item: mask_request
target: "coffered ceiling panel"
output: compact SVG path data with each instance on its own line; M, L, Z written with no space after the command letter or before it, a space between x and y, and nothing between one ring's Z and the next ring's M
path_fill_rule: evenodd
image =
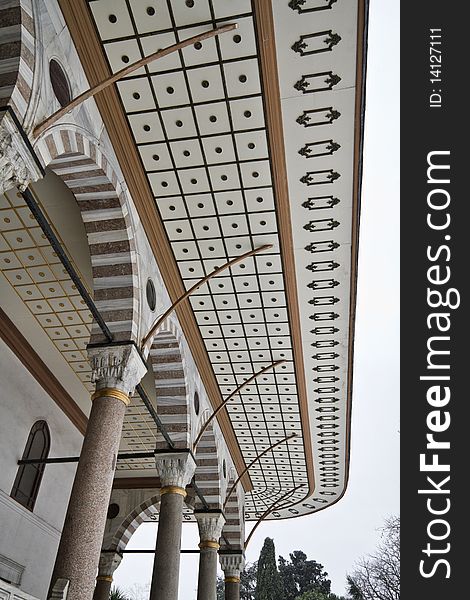
M340 0L278 0L274 2L215 0L92 0L88 4L112 72L150 53L227 23L237 23L239 28L193 45L152 63L118 83L117 90L154 197L156 216L162 221L186 289L230 259L267 243L273 247L212 279L191 296L190 303L223 397L274 360L285 362L254 380L226 407L246 463L273 444L291 434L297 437L266 454L250 471L254 489L246 498L246 519L257 519L271 507L270 518L283 518L316 511L338 500L346 488L349 464L350 409L352 376L352 326L354 317L363 103L364 2ZM143 427L141 437L151 440Z

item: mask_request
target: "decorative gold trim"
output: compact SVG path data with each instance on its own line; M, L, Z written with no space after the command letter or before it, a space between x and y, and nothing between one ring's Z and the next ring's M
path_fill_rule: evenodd
M171 486L166 486L161 488L160 492L160 496L171 493L174 494L178 494L184 497L186 497L187 493L185 489L177 486L175 486L169 485Z
M220 544L214 541L208 540L202 540L198 545L200 549L204 549L209 548L217 550L219 550L220 546Z
M114 398L119 400L123 402L127 407L130 402L130 397L126 394L120 390L116 388L104 388L93 392L95 393L91 396L91 400L93 401L99 398L104 397Z
M229 577L225 577L224 582L227 583L240 583L240 579L239 577L231 576L227 576Z
M110 576L97 576L96 580L99 581L103 581L112 583L113 582L113 578Z

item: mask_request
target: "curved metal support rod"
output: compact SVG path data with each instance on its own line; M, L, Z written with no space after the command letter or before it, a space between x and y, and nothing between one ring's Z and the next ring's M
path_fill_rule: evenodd
M277 504L296 491L306 484L302 484L289 491L271 505L260 518L255 525L246 540L244 547L245 551L254 533L257 528L261 523L270 513L276 509ZM277 508L280 509L285 508L286 505Z
M286 362L285 360L280 360L273 363L265 367L253 375L237 387L214 411L208 419L204 424L197 437L193 445L193 454L203 434L211 422L225 405L236 395L245 387L248 385L259 376L272 369Z
M156 59L161 58L193 44L235 29L238 27L238 23L232 23L208 31L197 35L157 51L122 69L110 77L90 88L78 96L69 103L48 117L33 130L33 135L37 137L50 126L57 122L61 117L86 100L126 76Z
M299 437L298 434L293 434L286 437L272 445L257 456L252 461L242 472L232 486L229 492L226 497L223 508L225 508L231 496L237 485L245 474L246 472L267 453L275 448L279 445L292 439Z
M229 268L251 256L273 247L273 244L266 244L251 250L229 261L220 267L217 268L194 285L181 296L158 318L142 341L141 350L143 350L148 341L154 334L159 327L173 310L177 308L177 306L209 280L228 268Z

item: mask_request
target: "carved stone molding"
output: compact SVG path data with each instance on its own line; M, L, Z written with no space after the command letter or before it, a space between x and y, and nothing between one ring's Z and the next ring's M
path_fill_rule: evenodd
M196 464L192 455L187 451L185 452L179 452L157 453L155 456L157 472L160 478L162 487L175 486L184 489L190 482L195 472Z
M49 597L49 600L66 600L70 583L69 579L60 578L56 580Z
M240 573L243 571L245 564L245 558L242 552L237 553L219 553L219 559L221 568L224 572L225 577L240 577Z
M202 541L209 541L218 542L221 536L223 527L225 523L225 517L221 511L215 512L202 512L196 511L194 515L198 524L200 539Z
M4 112L0 119L0 195L16 186L22 191L26 189L30 183L38 180L43 176L41 169L35 157L33 156L31 148L21 133L10 112Z
M146 373L147 369L140 355L135 346L131 344L117 346L110 346L88 347L88 355L92 370L92 375L91 380L96 383L96 389L99 390L105 388L117 388L127 394L133 393L135 387Z
M99 562L98 575L101 576L112 577L115 571L118 567L122 559L122 555L117 552L103 552L100 556Z

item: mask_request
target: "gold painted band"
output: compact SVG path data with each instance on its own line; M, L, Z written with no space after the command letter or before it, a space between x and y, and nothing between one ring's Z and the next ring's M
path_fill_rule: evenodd
M218 550L220 547L219 543L218 543L214 541L207 540L203 540L198 545L200 549L210 548L213 549Z
M177 486L166 486L161 488L160 493L161 496L171 493L172 494L178 494L184 496L182 497L186 497L187 494L185 489Z
M118 389L114 388L104 388L94 392L91 398L93 401L99 398L104 397L114 398L119 400L123 402L127 407L130 402L130 397L125 393Z
M227 576L229 577L225 577L224 581L226 582L224 583L239 583L241 578L233 576Z
M97 581L101 581L110 582L112 583L113 579L111 576L97 576Z

